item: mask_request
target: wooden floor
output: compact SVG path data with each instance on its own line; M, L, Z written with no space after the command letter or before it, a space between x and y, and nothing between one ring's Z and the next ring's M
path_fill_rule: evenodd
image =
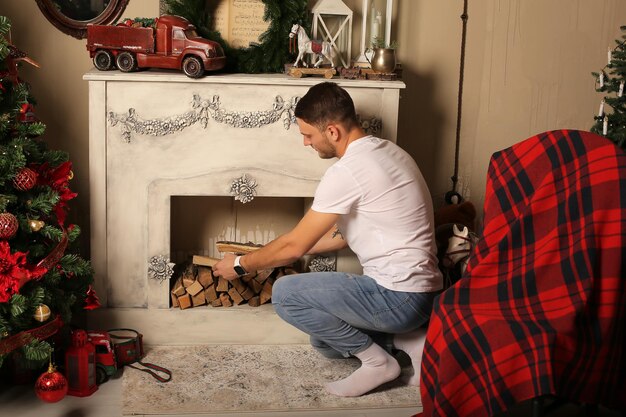
M122 378L112 379L101 385L97 391L90 396L85 398L67 396L59 402L50 404L41 401L35 394L32 386L0 387L0 416L29 417L121 417L121 394ZM342 410L335 412L320 412L312 411L308 412L258 413L242 412L223 414L193 414L193 417L274 417L278 415L282 417L408 417L422 410L419 409L397 408L384 410L378 409L366 410ZM166 417L179 417L171 414ZM150 415L150 417L161 417L158 415ZM186 417L191 417L187 413Z
M60 402L51 404L43 402L36 397L32 386L26 385L12 387L0 386L0 416L31 417L121 417L121 377L102 384L96 392L90 396L83 398L67 396ZM277 416L284 417L408 417L422 410L417 409L397 408L399 409L343 410L332 412L320 412L312 411L308 412L258 413L242 412L223 414L193 414L193 417L273 417ZM581 408L570 405L566 405L546 415L553 417L583 417L586 415ZM513 410L498 417L532 417L531 403L527 402L517 407ZM597 417L620 417L620 413L601 409ZM172 415L152 415L149 417L184 417Z

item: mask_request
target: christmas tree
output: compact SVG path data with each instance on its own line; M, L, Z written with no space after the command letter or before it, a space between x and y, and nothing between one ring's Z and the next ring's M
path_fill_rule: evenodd
M623 149L626 149L626 98L624 95L624 89L626 81L626 26L622 26L621 29L624 33L622 41L616 40L617 45L614 49L609 48L607 60L608 62L601 72L597 73L592 73L596 79L596 91L606 93L605 97L601 101L598 115L594 117L596 121L591 131L605 136L611 140Z
M90 285L93 280L93 272L89 261L83 259L74 248L81 230L77 225L66 224L69 201L77 195L68 188L73 175L67 153L48 149L42 136L46 128L34 115L34 102L27 83L18 78L18 70L21 64L39 65L10 42L10 22L6 17L0 16L0 368L9 354L20 353L23 360L19 365L36 368L47 362L52 350L49 338L70 322L73 314L85 308L94 308L100 305Z

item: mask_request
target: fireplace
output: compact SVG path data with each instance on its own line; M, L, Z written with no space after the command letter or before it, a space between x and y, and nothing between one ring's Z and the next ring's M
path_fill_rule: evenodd
M279 321L270 305L257 308L240 306L229 311L210 307L180 311L170 308L169 279L173 262L184 256L186 250L212 250L212 243L221 236L230 241L229 233L237 233L235 223L223 222L222 232L202 237L208 243L201 248L187 247L172 226L186 223L171 216L193 216L208 204L225 211L217 217L241 216L254 205L274 216L276 200L285 199L291 208L278 223L259 231L263 240L289 227L294 218L299 218L309 204L319 180L332 161L320 159L312 149L303 146L293 114L296 102L319 78L293 79L281 74L265 75L212 75L195 81L177 73L151 72L127 73L92 71L83 76L89 82L90 124L91 256L96 275L95 287L105 308L95 311L90 320L92 326L154 328L160 324L177 328L167 335L146 334L146 343L282 343L302 339L302 334ZM363 127L371 133L395 141L400 89L405 87L401 81L338 80L338 83L349 91L355 102ZM201 335L204 323L210 319L230 330L234 326L250 326L256 329L233 341L227 330L222 337ZM243 240L249 240L247 230Z

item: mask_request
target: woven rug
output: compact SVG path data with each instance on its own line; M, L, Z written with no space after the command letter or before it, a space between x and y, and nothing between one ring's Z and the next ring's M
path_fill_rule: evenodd
M326 393L324 383L340 379L347 376L360 366L358 359L326 359L307 345L203 345L199 346L158 346L150 348L144 360L170 369L174 375L169 383L159 383L148 374L131 368L124 368L122 386L123 392L122 411L124 415L135 414L182 414L239 412L328 410L409 407L421 406L418 387L405 386L399 379L383 385L369 394L355 398L343 398ZM410 367L402 371L410 372Z

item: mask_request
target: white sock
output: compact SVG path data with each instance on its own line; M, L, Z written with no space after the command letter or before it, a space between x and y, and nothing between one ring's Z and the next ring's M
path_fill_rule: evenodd
M341 380L326 384L326 389L331 393L339 396L348 397L360 396L385 383L395 379L400 375L401 369L396 359L390 355L381 347L374 342L372 345L363 351L354 355L361 360L361 367L354 372L348 377Z
M423 352L426 336L427 329L421 328L408 333L394 335L393 343L396 348L403 351L409 355L415 373L405 381L408 385L419 386L420 384L420 372Z

